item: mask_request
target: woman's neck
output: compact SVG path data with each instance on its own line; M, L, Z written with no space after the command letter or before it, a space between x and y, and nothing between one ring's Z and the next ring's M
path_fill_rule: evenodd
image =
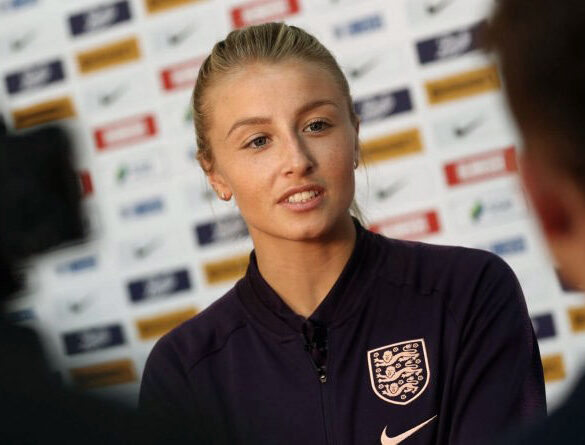
M294 312L305 317L309 317L324 299L337 280L352 253L356 238L356 230L350 217L347 221L340 222L339 228L333 230L331 235L324 240L296 241L274 238L260 242L255 241L255 249L258 266L260 273L267 282Z

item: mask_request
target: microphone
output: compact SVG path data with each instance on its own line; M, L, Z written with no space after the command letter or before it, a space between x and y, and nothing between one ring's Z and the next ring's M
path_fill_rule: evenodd
M308 319L303 324L302 329L305 342L305 349L310 355L318 375L321 384L326 382L326 365L328 345L328 331L326 326Z

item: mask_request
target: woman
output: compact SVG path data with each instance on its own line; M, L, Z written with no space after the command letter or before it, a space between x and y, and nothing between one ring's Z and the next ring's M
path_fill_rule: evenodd
M499 258L481 251L390 240L365 230L350 214L354 192L354 170L359 162L358 119L354 112L347 82L331 54L314 38L296 27L273 23L234 31L215 47L200 69L193 99L200 162L217 194L224 200L235 199L255 244L246 276L212 306L159 340L148 359L142 383L140 404L170 417L185 417L204 443L319 444L396 444L408 438L408 443L473 444L512 424L545 412L544 387L538 348L518 283L509 268Z

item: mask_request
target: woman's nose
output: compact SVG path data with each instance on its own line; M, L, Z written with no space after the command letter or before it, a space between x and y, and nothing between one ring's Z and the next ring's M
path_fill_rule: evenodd
M285 143L283 148L285 160L284 165L284 174L289 175L304 175L313 171L316 165L316 163L309 149L300 136L296 135L291 135Z

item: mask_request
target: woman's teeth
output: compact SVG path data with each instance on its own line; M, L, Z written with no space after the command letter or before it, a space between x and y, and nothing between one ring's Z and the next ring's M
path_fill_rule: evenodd
M305 202L314 198L319 195L319 192L315 191L305 191L303 192L295 193L287 198L286 202L291 203L300 203Z

